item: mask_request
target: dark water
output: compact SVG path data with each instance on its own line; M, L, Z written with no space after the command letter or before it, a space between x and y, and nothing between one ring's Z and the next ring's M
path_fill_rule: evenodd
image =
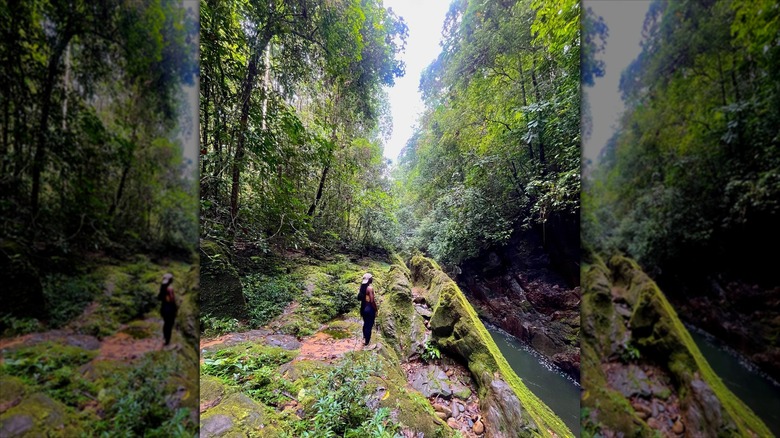
M580 387L572 380L551 364L546 363L544 359L535 353L515 338L499 329L485 324L501 352L515 372L523 381L526 386L558 415L578 438L580 434Z
M723 381L729 389L756 413L776 436L780 436L780 386L770 378L760 373L743 358L719 345L714 338L695 329L687 327L693 339L715 372Z

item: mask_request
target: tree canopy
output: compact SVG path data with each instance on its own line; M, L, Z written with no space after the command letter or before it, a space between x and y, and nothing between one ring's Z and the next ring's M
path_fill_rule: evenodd
M619 128L602 153L600 165L586 189L586 239L599 249L619 249L638 259L648 271L664 280L712 272L728 272L757 280L766 279L772 261L754 248L766 245L769 249L780 243L776 229L780 207L780 139L777 128L780 124L780 46L776 43L780 30L780 11L773 1L714 0L706 2L652 2L644 23L642 52L622 74L620 88L628 107L619 124Z
M480 2L457 0L451 4L443 29L442 51L423 73L419 87L427 106L415 133L402 152L396 176L403 207L399 213L411 247L428 252L442 262L456 264L486 249L505 244L517 230L532 228L540 230L547 244L555 241L571 248L579 246L579 242L564 237L578 231L580 176L580 6L576 1L514 1Z
M4 237L30 247L51 249L55 255L76 251L154 249L192 251L195 244L196 216L196 188L184 162L180 137L183 105L181 87L185 84L194 85L198 69L193 41L197 34L197 17L181 8L178 1L158 0L148 2L40 0L4 3L0 16L3 42L0 48L0 156L0 189L5 195L0 203L0 218Z
M385 162L382 158L382 137L387 135L387 100L383 89L404 73L404 65L397 58L404 45L407 31L404 21L382 6L381 1L355 0L332 2L302 0L261 2L245 1L201 1L201 28L201 205L202 237L229 243L244 242L268 251L271 245L283 248L323 244L353 247L389 246L395 224Z

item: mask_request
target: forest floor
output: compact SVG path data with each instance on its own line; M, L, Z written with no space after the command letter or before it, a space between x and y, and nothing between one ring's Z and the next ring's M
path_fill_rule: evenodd
M300 298L289 303L262 328L201 339L201 436L206 437L237 433L261 436L296 435L305 430L322 432L328 428L340 435L344 426L353 433L367 432L378 423L388 431L403 423L395 432L405 437L431 436L436 433L446 436L478 437L484 435L485 427L471 374L463 365L443 355L437 359L423 360L419 355L410 359L399 359L375 324L370 346L363 346L362 321L357 313L356 293L362 273L368 271L380 278L389 267L387 263L366 259L351 261L342 260L318 266L297 260L301 289L305 292ZM332 304L330 292L339 289L338 284L347 285L344 291L349 303L341 308L342 312L322 319L320 306ZM351 389L358 397L345 405L329 405L331 394L338 392L338 384L348 387L353 380L359 384ZM342 423L338 425L322 423L322 415ZM351 418L347 411L362 413L366 418ZM383 306L381 292L377 302ZM327 407L330 417L321 412Z
M113 433L119 430L140 434L156 433L171 434L197 431L197 352L193 341L196 335L197 271L188 264L177 262L152 263L142 255L131 263L106 263L90 268L91 274L58 279L51 284L50 296L59 301L53 310L63 322L48 330L42 323L36 327L39 331L0 338L0 436L68 436ZM173 272L180 306L170 346L163 346L162 321L156 301L158 282L164 272ZM91 296L85 291L95 289Z

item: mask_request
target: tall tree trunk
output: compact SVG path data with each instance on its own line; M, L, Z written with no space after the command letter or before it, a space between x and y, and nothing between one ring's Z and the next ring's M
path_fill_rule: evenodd
M537 137L539 154L539 160L542 166L543 173L546 173L546 166L545 151L543 139L543 121L540 112L537 112L537 120L538 122L537 127L538 133ZM531 72L532 84L533 84L535 96L538 104L540 104L542 100L535 71L536 69L536 57L535 53L532 59L533 61Z
M32 175L31 208L33 219L37 216L39 205L40 183L41 173L45 164L46 141L51 105L51 98L60 60L69 42L73 35L69 32L65 32L55 47L48 64L46 81L44 87L41 99L41 116L39 124L35 153L33 158Z
M245 147L246 133L251 105L251 97L258 74L258 62L266 47L270 40L270 35L266 34L258 47L251 56L248 65L248 72L242 87L241 100L242 104L237 136L236 146L232 170L231 203L231 217L234 221L238 213L238 206L240 187L240 176L245 154Z
M322 172L317 192L314 200L310 206L307 215L312 220L318 204L322 196L324 185L329 171L330 163L331 158L329 158Z

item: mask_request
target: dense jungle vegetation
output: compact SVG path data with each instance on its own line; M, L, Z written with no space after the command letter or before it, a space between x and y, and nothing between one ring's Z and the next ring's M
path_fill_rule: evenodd
M584 239L599 250L618 249L636 258L661 285L677 284L667 292L680 294L682 284L718 272L758 282L777 282L771 276L773 260L758 248L774 248L780 241L775 225L780 214L780 153L778 131L780 100L780 45L776 42L780 26L778 5L771 1L714 0L705 2L652 2L645 21L641 53L621 76L620 89L628 108L601 156L600 164L582 197L585 214Z
M205 341L209 352L241 339L294 337L305 346L327 335L324 324L360 325L353 308L358 276L344 275L340 266L352 265L382 273L391 263L406 264L391 253L426 253L451 268L481 252L505 245L523 229L538 233L546 246L579 250L579 91L580 73L579 4L573 1L452 2L444 23L442 51L422 75L420 86L426 109L397 164L383 158L383 146L392 129L387 94L397 78L406 73L402 57L409 34L404 20L377 0L314 1L302 0L262 2L205 0L201 2L200 178L201 182L201 322L210 339L226 332L227 337ZM222 403L213 407L201 427L234 427L245 420L220 418ZM301 274L307 266L325 266L314 282ZM360 412L362 400L339 398L336 402ZM277 402L277 415L291 410ZM381 436L380 425L371 425L371 433ZM281 380L274 377L266 387L269 391ZM435 345L414 339L432 351ZM252 406L268 401L253 397ZM206 400L216 399L207 387ZM335 402L321 398L317 405Z
M201 165L201 237L228 244L252 244L261 250L294 248L367 249L421 249L446 263L455 264L485 248L505 243L513 232L523 227L537 227L553 237L560 228L578 229L579 157L579 6L574 2L452 2L444 27L442 52L424 73L420 85L427 109L396 166L382 158L382 144L390 128L386 91L405 70L400 58L408 31L403 20L373 1L354 1L323 4L307 1L256 3L202 2Z
M197 387L197 269L193 265L197 240L197 179L192 177L196 166L185 158L183 143L196 120L187 120L183 88L197 85L197 11L184 9L178 0L135 2L121 0L87 1L38 0L1 2L0 7L0 201L0 269L4 286L0 290L0 435L71 436L124 433L153 436L192 435L197 429L193 394ZM161 351L162 328L157 293L164 272L175 274L179 311L171 350Z

